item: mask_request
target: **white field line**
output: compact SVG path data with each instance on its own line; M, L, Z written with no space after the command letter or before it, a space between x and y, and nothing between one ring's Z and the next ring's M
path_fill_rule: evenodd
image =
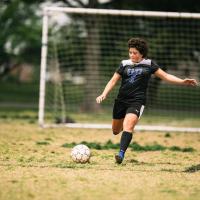
M200 128L182 127L174 127L158 125L137 125L135 128L136 131L154 131L167 132L171 131L172 132L200 132ZM111 129L111 125L109 124L98 124L80 123L68 123L64 124L45 124L41 127L46 128L56 128L61 127L76 128L80 128L97 129Z

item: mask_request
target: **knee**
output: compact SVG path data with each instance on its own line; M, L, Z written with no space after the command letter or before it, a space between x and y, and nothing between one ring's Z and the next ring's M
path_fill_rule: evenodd
M130 132L133 132L135 127L136 121L133 123L124 123L123 126L123 130Z
M113 130L113 134L115 135L117 135L121 132Z
M112 131L114 135L118 135L121 131L121 129L113 128L112 127Z
M133 132L134 130L134 126L132 125L126 125L128 126L124 126L123 130L129 132Z

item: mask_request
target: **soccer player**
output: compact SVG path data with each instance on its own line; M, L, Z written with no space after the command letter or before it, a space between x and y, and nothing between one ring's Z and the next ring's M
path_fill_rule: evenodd
M122 60L119 66L116 70L113 76L107 84L102 94L96 98L97 103L101 103L104 99L105 100L108 94L113 88L121 78L121 86L120 86L117 98L115 100L113 111L112 130L114 135L119 134L123 129L123 132L121 136L119 153L115 157L116 163L121 164L124 158L125 153L132 139L132 133L134 128L142 114L146 101L146 93L149 81L152 74L167 82L175 84L191 86L196 86L198 82L194 79L182 79L175 76L167 73L160 68L155 62L150 59L147 59L148 47L147 43L144 39L140 38L131 38L128 42L129 58L131 59L126 60Z

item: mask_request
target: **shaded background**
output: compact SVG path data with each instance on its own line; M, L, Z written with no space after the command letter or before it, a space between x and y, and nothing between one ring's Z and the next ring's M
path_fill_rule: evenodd
M46 5L92 8L117 9L136 10L165 11L188 12L200 12L200 2L193 0L185 0L181 1L175 0L163 0L159 1L155 0L134 0L130 1L126 0L107 0L102 1L94 0L75 0L71 1L66 0L60 1L35 1L31 0L27 1L23 0L18 0L8 1L5 0L0 2L0 79L0 99L1 117L6 117L10 110L19 109L20 113L13 117L26 118L30 114L25 112L31 110L37 111L38 107L40 61L42 26L42 8ZM34 122L37 118L37 112L32 117Z

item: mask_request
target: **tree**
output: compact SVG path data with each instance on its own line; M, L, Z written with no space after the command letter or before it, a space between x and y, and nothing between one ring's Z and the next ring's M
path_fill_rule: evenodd
M39 17L35 11L37 10L38 4L33 1L28 2L19 0L15 0L11 2L7 1L2 5L0 13L0 47L1 45L0 52L1 57L0 62L0 66L1 76L4 76L8 72L14 67L21 63L28 62L26 63L38 64L40 59L40 50L41 44L40 40L41 36L41 25Z
M181 12L200 12L200 2L195 0L182 0L180 4L180 0L142 0L144 1L138 0L131 0L133 1L127 0L112 0L112 1L105 3L104 6L108 8L120 9L137 10L141 10L158 11L162 11Z

